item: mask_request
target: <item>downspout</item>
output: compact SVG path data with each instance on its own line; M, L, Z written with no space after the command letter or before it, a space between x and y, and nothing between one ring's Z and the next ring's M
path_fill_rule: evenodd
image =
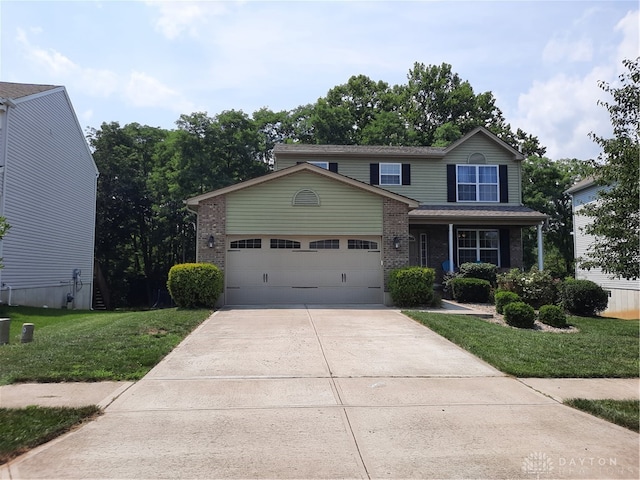
M2 195L0 198L0 216L4 216L5 201L6 195L6 181L8 150L8 143L9 107L15 108L16 104L9 99L3 98L0 97L0 134L2 137L2 151L0 151L0 173L2 176ZM0 260L3 255L3 240L0 240ZM0 288L3 288L2 277L2 268L0 268ZM9 296L8 303L11 304L11 287L9 287Z

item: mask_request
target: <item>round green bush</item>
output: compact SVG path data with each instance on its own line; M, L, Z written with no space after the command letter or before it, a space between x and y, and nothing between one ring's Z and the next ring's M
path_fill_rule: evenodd
M492 286L496 286L497 276L497 266L490 263L475 263L467 262L460 265L460 276L467 278L477 278L486 280L490 282Z
M566 315L561 307L554 305L544 305L539 309L538 316L538 320L544 324L559 328L566 328L567 326Z
M588 280L582 280L568 279L562 284L560 293L562 304L567 311L575 315L592 317L605 310L608 304L608 293L601 287L592 281Z
M433 286L435 279L435 270L430 268L422 267L406 267L393 270L389 273L389 280L388 285L392 300L396 306L405 307L410 307L424 305L431 305L434 300L434 295Z
M497 314L503 314L503 309L507 304L515 302L522 301L521 297L516 293L511 291L501 290L497 290L494 296L494 298L496 309Z
M455 277L449 281L454 299L459 302L464 303L487 303L490 297L491 285L489 281L475 278Z
M513 302L504 306L504 319L507 324L519 328L533 328L536 316L534 308L526 303L522 302Z
M185 308L196 308L201 307L210 308L214 307L223 290L223 272L215 265L207 263L187 263L175 265L169 270L167 285L170 294L177 306Z

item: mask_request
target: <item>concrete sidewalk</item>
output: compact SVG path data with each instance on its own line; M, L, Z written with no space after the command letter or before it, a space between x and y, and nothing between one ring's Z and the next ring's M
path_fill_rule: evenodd
M104 416L27 454L0 469L0 478L479 478L638 478L638 434L564 406L555 399L561 394L529 379L518 380L507 376L396 311L383 308L304 308L236 309L216 312L144 378L132 385L113 385Z

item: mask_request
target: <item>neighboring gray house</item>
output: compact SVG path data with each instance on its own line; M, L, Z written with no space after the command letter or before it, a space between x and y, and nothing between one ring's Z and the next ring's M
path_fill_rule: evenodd
M578 259L585 256L590 245L593 241L594 237L586 234L581 230L590 222L590 218L580 213L582 207L597 200L597 193L602 187L596 184L593 178L588 178L577 183L567 191L572 197L574 248L576 263L575 278L593 281L609 292L609 301L607 310L601 315L610 317L634 319L640 318L640 280L633 280L615 279L605 274L598 268L587 270L580 268Z
M438 283L446 272L466 262L488 262L496 264L502 271L522 266L522 228L536 226L541 246L541 228L547 216L523 206L521 202L521 162L524 156L484 128L477 128L446 148L280 144L274 148L275 172L186 200L188 208L197 213L197 261L215 263L225 271L225 295L223 300L225 304L350 303L391 304L387 282L390 269L411 265L434 267ZM542 264L541 248L538 264Z
M0 299L4 304L62 308L91 309L92 303L97 178L98 171L66 90L63 86L40 85L0 82L0 212L12 227L0 243L0 255L3 259L4 268L0 269Z

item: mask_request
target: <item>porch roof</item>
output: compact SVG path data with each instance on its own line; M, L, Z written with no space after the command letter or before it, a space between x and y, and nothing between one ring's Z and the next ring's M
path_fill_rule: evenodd
M533 226L545 221L548 216L524 206L510 205L484 205L480 206L470 205L422 205L418 208L409 212L409 224L481 224L523 226Z

